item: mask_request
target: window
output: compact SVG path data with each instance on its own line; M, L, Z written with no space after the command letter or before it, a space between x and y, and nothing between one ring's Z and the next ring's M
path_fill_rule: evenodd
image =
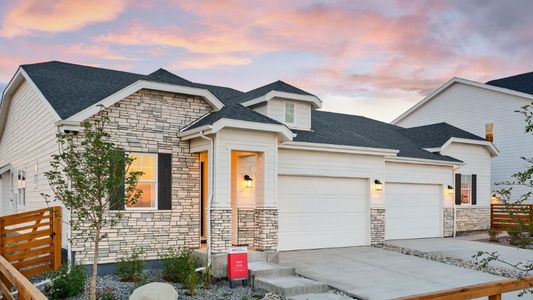
M285 122L290 124L294 123L294 117L295 119L294 113L295 109L295 105L294 103L286 102L284 106L285 106Z
M470 204L472 199L472 176L470 175L461 175L461 204Z
M17 206L20 207L25 207L26 203L26 172L23 170L19 170L17 173Z
M485 124L485 139L491 142L495 141L494 140L494 124L492 123L489 123Z
M149 208L157 208L157 184L158 186L157 177L157 154L139 153L129 153L130 158L134 159L129 168L129 171L139 171L144 173L139 179L136 187L141 190L142 194L136 203L126 205L130 209L135 209L140 208L144 209Z

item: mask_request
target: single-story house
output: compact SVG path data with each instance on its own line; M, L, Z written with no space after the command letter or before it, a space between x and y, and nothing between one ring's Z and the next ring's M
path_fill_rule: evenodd
M49 168L50 155L57 152L55 135L58 130L80 131L80 122L100 113L98 105L103 105L110 120L108 127L112 140L136 158L134 168L146 172L138 186L143 190L142 200L130 207L115 208L123 211L124 217L101 244L101 263L112 262L135 247L147 249L147 259L156 258L158 251L171 247L199 248L210 238L211 253L221 253L233 245L246 245L258 251L278 251L378 244L388 239L400 239L451 236L456 232L488 228L489 220L491 158L499 153L492 143L478 136L444 123L407 129L360 116L321 111L322 102L317 96L279 80L244 93L231 88L192 82L162 69L143 75L54 61L20 66L4 92L0 112L0 141L1 209L4 214L46 206L40 194L51 192L43 173ZM78 263L90 263L92 253L85 240L74 232L72 246Z

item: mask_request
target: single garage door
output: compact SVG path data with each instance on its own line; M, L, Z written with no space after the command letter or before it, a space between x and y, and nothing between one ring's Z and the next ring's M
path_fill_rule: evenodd
M278 193L279 219L279 250L292 250L369 245L369 208L368 191L369 187L367 181L363 179L322 177L310 176L279 176Z
M438 237L442 236L441 222L442 217L441 202L441 189L439 185L405 184L385 183L385 239L400 239L417 238Z

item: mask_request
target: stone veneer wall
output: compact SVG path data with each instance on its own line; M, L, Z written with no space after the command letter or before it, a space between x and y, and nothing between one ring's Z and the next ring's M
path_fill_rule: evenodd
M464 207L458 206L456 208L456 231L459 232L479 230L484 230L490 228L490 207L462 206Z
M454 230L454 209L452 208L443 208L443 235L444 237L448 237L453 236Z
M379 245L383 244L385 235L385 208L371 208L370 212L371 226L371 245Z
M278 243L278 209L257 208L255 212L256 230L254 240L254 247L256 250L260 250L264 251L269 250L276 250Z
M232 214L232 209L211 209L211 239L212 243L211 245L212 253L225 253L228 248L232 246L232 224L231 220Z
M255 208L238 208L238 245L248 245L253 246L254 242L254 237L256 228L255 219Z
M189 247L198 248L200 243L199 232L199 193L200 185L198 156L189 153L189 143L178 138L179 129L209 112L212 108L206 101L198 97L148 90L141 90L129 96L105 110L110 119L107 128L112 140L126 151L172 153L172 210L140 211L123 211L123 219L115 228L106 230L108 237L101 242L100 263L115 262L119 257L127 255L135 248L145 249L146 259L156 259L159 252L169 248ZM81 238L81 232L73 232L73 249L76 253L76 263L83 264L91 263L92 255L92 245Z

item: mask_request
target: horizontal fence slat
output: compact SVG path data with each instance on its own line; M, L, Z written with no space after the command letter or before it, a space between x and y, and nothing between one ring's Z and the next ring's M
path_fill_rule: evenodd
M43 222L45 223L35 224L29 225L16 228L6 229L4 230L4 234L6 234L18 232L26 230L39 228L44 227L50 227L52 224L49 222Z
M11 262L18 261L22 259L26 259L35 256L51 253L50 249L46 248L40 248L36 249L23 252L19 252L15 254L7 255L4 256L7 261Z
M42 256L20 261L12 264L14 267L20 270L26 268L45 264L50 265L52 261L53 257L50 255L45 255L47 256Z
M14 246L5 247L4 253L6 253L6 254L18 251L22 251L43 246L48 246L52 244L52 238L48 237L40 239L38 239L34 240L30 242L23 242L12 245Z
M490 227L494 229L501 229L505 230L510 229L514 229L521 230L520 226L531 226L533 222L533 204L491 204L491 218Z
M50 229L41 230L33 232L27 233L22 234L4 238L4 243L7 245L11 243L24 241L27 240L32 240L41 237L50 236L53 231L50 227Z

